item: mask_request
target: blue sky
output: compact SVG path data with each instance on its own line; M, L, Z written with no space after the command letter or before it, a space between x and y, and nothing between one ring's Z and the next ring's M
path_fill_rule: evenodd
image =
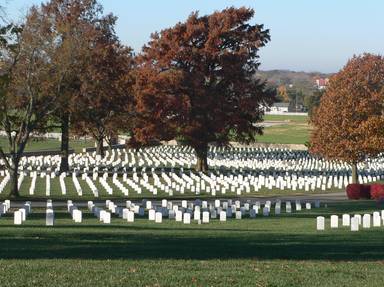
M105 12L111 12L119 17L116 30L123 43L133 47L137 53L149 39L151 32L172 26L179 21L185 20L192 11L198 10L202 15L231 6L239 7L244 6L253 8L256 12L253 22L265 25L270 31L272 40L260 53L262 64L260 68L264 70L275 69L288 69L298 71L309 71L336 72L355 54L366 52L384 54L384 0L253 0L237 0L233 1L211 0L99 0L104 7ZM21 17L30 5L40 3L42 0L7 0L7 12L14 18Z

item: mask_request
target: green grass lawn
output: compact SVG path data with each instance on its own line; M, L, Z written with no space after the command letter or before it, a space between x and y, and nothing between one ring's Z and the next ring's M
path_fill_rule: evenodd
M61 143L59 140L53 139L40 139L31 138L28 143L26 147L25 151L37 151L56 150L60 150ZM79 140L71 139L70 142L70 149L74 149L77 152L81 152L83 148L88 147L92 147L94 146L94 142L90 140L85 140L83 139ZM0 145L7 153L8 149L8 142L6 138L2 136L0 136Z
M331 203L326 207L286 215L265 217L260 216L255 219L231 219L224 223L214 219L210 224L200 225L194 223L187 225L164 219L162 224L151 223L145 219L138 219L133 223L128 223L114 216L110 225L99 223L95 217L83 209L83 223L75 224L64 210L56 209L56 227L44 227L45 215L42 210L35 209L22 226L14 226L12 215L8 214L0 218L0 266L1 286L382 286L384 277L382 270L384 259L384 227L368 229L353 233L347 228L329 229L329 215L334 214L371 212L379 209L373 201L353 202ZM326 215L326 231L316 231L315 216Z
M288 144L304 144L309 141L309 137L311 128L308 122L308 117L306 116L267 115L266 114L263 120L273 122L286 122L279 125L264 128L264 135L257 137L257 141L263 143Z

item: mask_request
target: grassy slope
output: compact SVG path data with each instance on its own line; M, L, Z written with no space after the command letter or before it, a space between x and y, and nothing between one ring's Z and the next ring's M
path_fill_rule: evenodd
M186 225L167 220L160 224L155 224L141 218L134 223L129 224L113 216L112 225L101 225L92 214L85 214L83 223L76 225L71 221L68 213L56 211L56 226L52 228L44 226L44 214L36 209L23 226L15 227L9 214L0 219L1 234L0 239L0 275L2 279L2 286L92 286L184 286L381 286L384 278L382 271L384 255L384 241L383 227L351 233L347 228L329 230L329 215L370 211L376 208L373 202L347 202L330 205L324 208L276 217L237 220L232 219L223 224L215 220L207 225ZM315 217L320 214L326 216L327 231L319 232L315 231Z

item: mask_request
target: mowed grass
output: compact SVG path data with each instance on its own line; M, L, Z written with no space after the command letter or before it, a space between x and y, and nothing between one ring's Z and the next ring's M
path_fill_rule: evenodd
M268 217L259 216L255 219L246 218L241 220L230 219L226 222L211 220L211 224L199 225L194 221L190 226L164 219L162 224L156 224L144 219L138 219L132 224L113 216L111 225L103 225L83 207L83 223L75 224L65 210L55 207L56 217L55 227L44 227L45 217L44 211L33 207L33 212L22 226L14 226L12 215L8 214L0 218L0 266L1 286L382 286L384 275L382 271L384 260L384 227L367 229L352 233L349 228L329 229L329 218L330 214L357 213L361 214L382 209L372 201L329 203L327 207ZM326 215L326 231L317 231L315 218L319 215Z
M270 122L284 122L278 125L264 128L264 135L257 137L257 141L263 143L286 144L304 144L309 141L310 131L311 133L311 127L308 122L309 118L305 116L265 115L263 120Z
M28 143L25 149L26 152L39 151L56 151L60 150L61 144L60 140L53 139L31 138ZM77 139L70 139L70 149L74 149L77 152L81 152L83 148L90 147L94 147L94 142L90 140L81 139L75 140ZM8 150L8 141L6 137L0 135L0 145L6 153Z

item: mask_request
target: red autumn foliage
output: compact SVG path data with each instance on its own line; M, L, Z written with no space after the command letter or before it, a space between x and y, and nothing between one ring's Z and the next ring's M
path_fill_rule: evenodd
M241 8L230 8L202 17L193 12L186 21L152 35L151 41L143 48L142 52L137 58L138 64L135 93L137 114L140 116L134 132L134 140L143 143L153 142L178 138L194 148L197 156L197 170L207 171L207 155L209 143L227 144L230 139L245 142L255 141L256 135L262 134L262 128L255 124L262 121L263 112L261 106L272 101L273 95L266 87L266 83L254 78L258 67L258 50L269 41L269 31L264 29L262 25L254 25L249 23L254 14L253 9Z
M371 187L371 198L377 200L383 200L384 198L384 185L382 184L372 184Z
M329 159L335 159L345 161L352 165L352 172L353 182L357 183L357 163L362 161L368 156L374 156L384 150L384 70L384 57L370 54L363 54L365 55L353 57L342 70L331 78L325 93L322 97L319 108L315 110L313 117L311 119L314 129L311 138L311 152L322 156Z

